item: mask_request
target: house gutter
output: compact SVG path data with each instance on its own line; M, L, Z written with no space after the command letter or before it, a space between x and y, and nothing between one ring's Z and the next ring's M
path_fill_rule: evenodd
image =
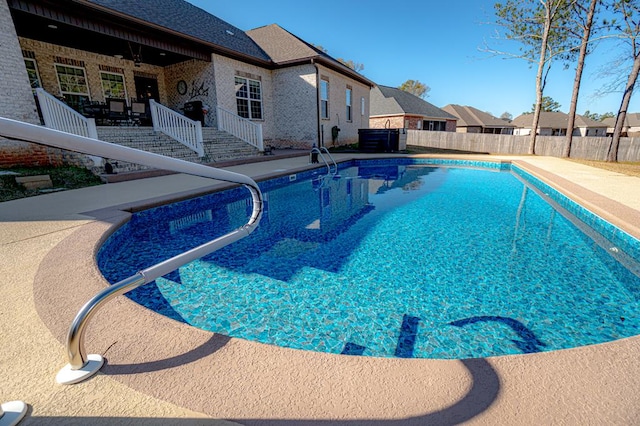
M321 147L322 145L321 116L320 118L321 111L320 102L320 70L314 58L310 59L311 64L315 67L316 71L316 112L317 132L318 142L317 147Z

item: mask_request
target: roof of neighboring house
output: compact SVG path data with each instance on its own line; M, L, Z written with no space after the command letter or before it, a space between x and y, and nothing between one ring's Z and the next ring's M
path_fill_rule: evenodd
M488 113L479 110L473 107L453 104L450 104L442 108L442 109L458 117L457 127L473 127L496 128L512 128L516 126L508 121L497 118Z
M211 14L183 0L82 0L86 4L104 10L115 12L180 34L204 43L221 47L261 61L270 62L271 58L243 31Z
M627 113L626 116L624 125L627 127L640 127L640 113ZM617 117L610 117L601 121L609 128L614 128Z
M312 61L316 61L344 74L346 74L359 81L370 86L375 84L362 75L341 63L329 55L294 35L276 24L272 24L247 31L247 35L268 54L275 63L279 65L293 65L301 63L309 63Z
M418 115L430 118L435 118L457 120L457 117L408 92L396 88L379 85L372 89L370 97L370 116L383 116L403 114L407 114Z
M541 128L547 128L560 129L567 128L568 118L568 114L560 112L541 112L538 127ZM575 123L575 127L603 128L608 127L603 122L599 122L583 116L576 115ZM512 124L519 128L531 128L533 117L533 113L527 113L519 116L512 120Z

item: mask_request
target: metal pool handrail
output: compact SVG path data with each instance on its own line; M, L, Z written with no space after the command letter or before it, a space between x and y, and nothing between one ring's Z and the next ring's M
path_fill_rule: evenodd
M68 384L78 383L95 374L101 367L104 361L101 355L85 355L84 342L84 333L89 321L102 305L117 296L139 287L173 271L185 264L204 256L247 236L258 226L263 212L263 201L261 192L256 182L248 176L126 147L18 121L0 117L0 136L6 137L107 158L136 163L152 167L244 185L251 193L253 205L251 216L245 225L227 234L143 270L99 292L81 308L72 323L67 336L67 354L70 362L58 373L56 378L59 383Z
M325 152L333 163L335 168L335 172L332 174L337 174L338 170L338 167L336 162L329 151L326 147L322 146L321 148L320 146L320 150ZM331 169L329 172L331 173Z
M337 174L338 168L337 164L329 152L325 147L321 147L329 156L334 164L335 168L335 172L332 173L332 170L330 165L320 148L314 147L313 147L309 154L310 162L311 163L313 154L319 154L326 166L328 175L331 174Z

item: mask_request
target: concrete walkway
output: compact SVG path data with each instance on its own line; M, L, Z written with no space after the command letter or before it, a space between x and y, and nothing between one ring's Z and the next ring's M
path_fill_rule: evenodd
M215 189L219 184L206 179L183 175L172 175L49 194L0 204L0 331L0 403L21 399L31 406L23 424L134 424L138 425L195 424L352 424L519 424L640 424L640 336L605 344L555 352L461 361L381 359L323 354L279 348L203 332L156 315L120 296L95 317L88 331L87 344L89 351L104 354L109 362L96 377L75 386L56 385L55 374L66 362L63 342L68 325L80 306L106 284L95 267L94 252L114 224L122 220L122 208L138 208ZM534 157L456 156L462 158L513 160L606 218L640 239L640 178L626 176L554 158ZM306 156L229 167L234 171L257 178L294 172L308 167Z

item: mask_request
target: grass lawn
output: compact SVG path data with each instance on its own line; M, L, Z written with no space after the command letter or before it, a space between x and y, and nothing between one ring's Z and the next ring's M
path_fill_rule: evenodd
M4 169L0 169L0 202L5 201L39 195L48 192L59 190L75 189L90 186L98 185L102 183L99 177L94 175L87 169L77 167L66 166L62 167L36 167L32 168L22 167L17 167ZM38 175L49 175L53 185L53 189L39 190L35 189L31 190L27 189L22 185L16 182L15 178L19 176L24 177ZM7 174L7 172L18 173L16 174Z

